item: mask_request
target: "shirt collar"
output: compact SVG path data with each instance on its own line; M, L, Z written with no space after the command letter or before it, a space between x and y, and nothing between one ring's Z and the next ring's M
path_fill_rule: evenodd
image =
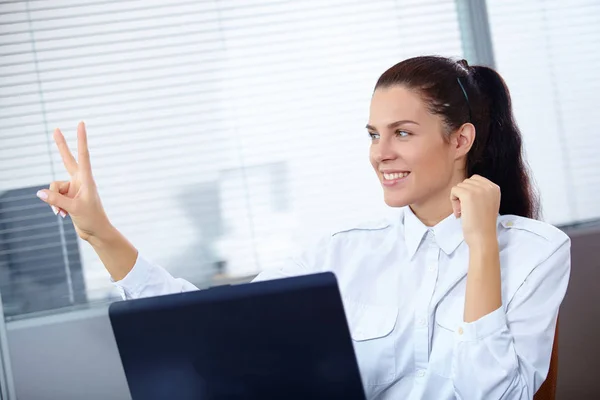
M462 229L462 224L461 219L457 218L452 214L433 227L429 228L420 221L412 211L409 206L405 206L403 214L404 234L405 241L409 254L410 259L414 256L425 234L430 230L433 232L435 241L442 250L448 255L454 252L464 239Z
M404 238L410 260L412 259L416 252L422 240L428 229L413 213L409 206L405 206L403 212Z

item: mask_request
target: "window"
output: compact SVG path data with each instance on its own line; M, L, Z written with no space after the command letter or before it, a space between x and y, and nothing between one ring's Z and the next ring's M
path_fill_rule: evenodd
M598 21L600 2L593 0L578 0L566 2L538 0L525 1L505 0L489 0L488 8L496 65L511 90L517 120L523 134L529 161L541 192L545 220L555 224L567 224L600 218L600 159L597 154L600 147L598 124L594 116L597 108L596 94L600 88L598 46L600 39L600 25Z
M201 287L222 276L235 277L250 275L280 262L297 241L348 217L360 218L386 212L378 183L368 163L368 138L364 131L372 89L381 72L402 59L419 54L463 55L455 1L380 0L371 2L344 0L321 2L272 0L184 1L77 1L4 1L0 7L0 190L1 236L0 267L9 279L3 279L0 289L12 316L115 298L108 275L90 246L77 240L68 219L63 222L34 197L38 187L67 177L51 139L52 129L61 126L74 150L76 124L80 119L87 122L93 168L105 208L113 223L148 257ZM17 284L35 288L30 295L18 298ZM15 262L16 256L25 257L27 275ZM35 300L35 293L46 293L48 301Z

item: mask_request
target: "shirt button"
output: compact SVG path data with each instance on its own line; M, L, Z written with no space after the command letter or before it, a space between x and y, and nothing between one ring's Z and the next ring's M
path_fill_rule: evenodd
M513 221L508 221L507 223L506 221L506 226L508 227L512 227L514 225Z
M458 334L461 335L465 332L464 331L462 327L459 327L458 330Z
M435 270L435 266L434 265L430 265L428 268L429 271L432 272Z
M425 375L425 370L418 370L416 374L418 378L419 377L424 377Z
M427 322L425 318L420 318L418 321L418 325L421 326L426 326L427 324Z

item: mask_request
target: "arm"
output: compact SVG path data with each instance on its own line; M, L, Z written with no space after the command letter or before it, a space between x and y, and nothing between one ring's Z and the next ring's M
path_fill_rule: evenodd
M325 264L326 253L330 243L331 235L326 235L322 236L318 236L302 244L297 246L296 250L286 261L280 268L266 270L260 273L252 282L255 282L304 275L317 272L321 270Z
M501 289L500 260L497 233L497 220L500 204L500 188L489 180L475 174L471 178L465 180L452 188L450 198L455 216L462 219L462 226L464 239L469 248L469 264L465 299L464 322L472 322L488 314L502 306Z
M139 298L186 291L197 290L195 286L186 280L175 278L161 267L146 260L136 252L136 258L133 266L128 268L129 272L120 280L115 282L124 299ZM323 265L325 252L330 238L326 237L317 242L315 246L309 246L306 250L292 256L280 268L262 271L252 282L276 279L307 274L314 270L316 266ZM120 256L114 260L118 261L133 254L123 238L123 243L118 244L123 248L123 253L118 255L115 247L106 255L110 260L114 256ZM119 243L119 236L114 236L115 243ZM102 247L97 252L101 255ZM127 268L118 267L123 271Z
M156 296L198 290L196 286L189 282L183 279L174 277L162 267L147 260L138 254L128 274L118 281L113 281L115 285L119 290L123 299L131 299Z
M85 125L82 121L77 127L78 147L78 161L72 155L60 130L55 129L54 138L66 169L70 176L70 181L53 182L49 189L38 192L38 197L52 207L56 214L60 213L63 218L70 215L79 237L89 243L98 255L124 299L154 296L198 289L192 284L182 279L176 279L163 268L148 261L139 255L137 250L110 222L101 203L92 172ZM291 260L281 269L262 272L255 280L273 279L308 273L306 266L317 265L316 254L323 255L316 249Z
M92 246L112 278L117 281L123 279L133 268L138 257L138 250L115 228L109 225L106 230L88 239L88 243Z
M105 264L108 268L111 263L115 261L115 268L129 272L121 279L114 282L124 299L130 299L196 290L196 286L183 279L175 278L163 268L146 260L135 251L134 261L131 265L123 263L122 266L116 266L122 260L134 254L125 239L114 235L113 240L118 244L108 252L103 252L104 243L94 248L100 256L108 258ZM310 273L312 266L318 265L324 253L323 249L327 242L323 240L319 245L289 259L282 267L261 272L253 281L254 282L297 276ZM118 253L117 247L122 246L122 253Z
M473 322L497 309L502 305L501 290L500 258L497 238L494 231L494 235L486 241L474 246L469 246L469 263L466 288L464 319L465 322Z
M508 304L503 306L497 232L497 219L500 202L500 187L480 176L474 175L451 189L451 200L455 215L461 217L464 239L469 248L469 261L463 323L456 333L452 363L452 379L457 399L531 399L544 380L548 371L558 310L566 291L570 268L570 241L565 234L555 235L544 249L530 251L545 251L544 257L531 271Z
M174 293L197 288L187 281L174 278L166 271L160 267L152 264L139 257L137 249L111 224L102 205L92 173L85 126L82 121L77 127L78 159L76 160L69 149L65 139L60 130L55 129L54 138L66 169L70 176L70 180L53 182L48 189L39 191L37 196L52 207L55 213L64 217L70 215L78 236L92 246L119 289L124 298L132 298Z
M501 306L471 322L465 322L456 334L452 373L452 379L457 397L463 399L531 399L544 380L548 372L558 310L566 291L570 268L570 240L565 237L563 241L554 245L546 259L534 268L506 307ZM470 307L466 303L465 310Z

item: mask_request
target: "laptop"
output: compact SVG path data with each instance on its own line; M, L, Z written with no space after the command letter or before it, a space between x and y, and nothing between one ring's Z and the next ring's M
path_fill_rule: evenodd
M306 400L334 399L364 400L365 396L340 294L335 276L328 272L289 278L228 286L222 286L204 290L113 303L109 309L109 316L131 394L133 400L174 399L220 400L225 399L263 400L267 399Z

